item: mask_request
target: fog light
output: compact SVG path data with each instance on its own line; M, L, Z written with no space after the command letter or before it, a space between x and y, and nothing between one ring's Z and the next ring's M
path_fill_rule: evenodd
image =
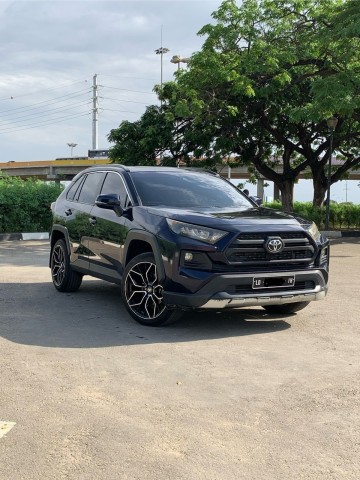
M180 257L180 266L187 268L205 270L211 271L212 267L212 263L206 253L200 252L182 251Z
M320 258L320 264L321 264L327 261L328 259L328 249L326 246L326 248L322 250Z

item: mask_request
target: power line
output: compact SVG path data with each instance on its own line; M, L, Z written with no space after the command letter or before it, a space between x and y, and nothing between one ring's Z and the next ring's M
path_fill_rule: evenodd
M99 85L100 87L112 89L124 91L135 93L147 94L152 95L156 95L156 93L154 92L148 92L133 90L116 87L109 86L105 85Z
M81 90L68 94L57 97L50 99L25 106L21 107L17 107L0 112L0 116L4 113L11 112L18 110L31 109L36 108L37 105L41 105L46 104L45 106L55 104L60 102L64 100L61 99L70 99L86 94L84 93L89 93L92 91L89 89L85 90ZM78 93L81 92L83 93Z
M143 112L136 112L125 110L118 110L106 108L101 107L100 110L105 111L117 112L126 113L136 114L138 115L142 113Z
M135 103L145 105L149 105L149 103L147 102L141 102L129 100L119 99L115 99L110 97L106 97L100 96L99 98L106 100L111 100L116 102L120 102Z
M14 117L10 117L9 120L1 121L0 119L0 125L20 120L21 119L31 117L33 116L38 117L42 117L48 115L53 115L58 113L58 111L64 111L69 110L75 107L84 105L88 105L92 102L90 100L88 101L84 101L76 103L69 105L53 108L52 110L43 111L31 113L24 115Z
M4 134L42 127L55 124L89 115L91 111L84 111L59 117L58 115L64 112L69 112L73 109L88 106L92 102L84 99L73 103L68 103L77 98L87 96L92 92L94 101L94 88L89 87L69 93L54 97L27 105L4 110L0 114L0 135ZM11 97L11 99L34 95L38 92L43 93L47 91L55 90L80 83L83 83L83 80L70 83L69 85L61 85L53 88L45 89L30 93L25 93L16 97ZM154 92L148 92L128 89L106 85L101 85L101 87L126 92L156 95ZM121 102L148 105L148 103L144 102L106 97L98 97L106 101L111 101L121 104ZM101 107L100 110L104 112L117 112L127 114L141 115L144 112L139 112ZM7 97L0 100L0 101L9 100ZM42 120L38 119L45 118Z
M30 124L26 126L16 129L18 128L12 129L6 129L0 130L0 135L6 134L7 133L11 133L23 130L25 130L39 127L40 126L46 126L54 124L63 122L71 119L89 115L92 112L88 111L83 113L69 116L62 117L56 120L57 121L46 122L42 122L34 124Z
M35 95L40 92L43 93L43 92L56 90L61 88L65 88L79 83L85 83L88 81L86 80L80 80L67 84L65 84L55 87L41 89L36 91L23 94L19 95L13 95L9 97L4 97L0 99L0 101L4 101L8 100L22 97Z
M156 81L155 78L145 77L130 76L122 75L114 75L102 74L98 74L98 75L103 77L120 78L126 78L135 79L148 80L146 81L152 80Z

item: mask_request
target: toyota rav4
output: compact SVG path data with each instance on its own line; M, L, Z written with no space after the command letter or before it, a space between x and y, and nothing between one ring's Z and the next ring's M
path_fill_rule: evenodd
M118 164L87 169L77 175L52 206L53 218L51 241L50 267L54 285L60 292L74 292L80 287L84 275L89 275L121 285L122 298L130 315L141 324L157 326L178 316L181 312L192 309L216 309L261 306L271 313L292 313L303 309L310 301L323 299L327 291L329 256L329 242L319 232L315 224L305 219L258 206L228 181L211 172L163 167L125 167Z

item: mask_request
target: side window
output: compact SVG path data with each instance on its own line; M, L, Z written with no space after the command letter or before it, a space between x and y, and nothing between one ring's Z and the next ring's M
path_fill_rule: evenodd
M79 179L77 179L75 183L70 187L66 195L67 200L72 201L76 200L76 195L80 188L80 186L82 183L85 177L83 174Z
M101 194L119 194L120 196L121 204L123 208L127 208L130 204L130 200L122 178L119 174L115 173L107 173L104 183L101 190Z
M89 173L86 178L82 186L78 201L81 203L94 204L96 197L98 193L98 187L99 181L103 178L103 174L93 173Z

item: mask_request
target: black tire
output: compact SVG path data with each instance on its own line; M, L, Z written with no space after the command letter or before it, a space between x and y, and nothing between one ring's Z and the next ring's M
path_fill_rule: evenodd
M305 308L310 302L294 302L296 303L292 303L280 305L271 305L263 306L263 307L268 313L273 314L289 314L297 312Z
M175 321L183 314L180 310L169 310L164 303L162 294L163 290L163 286L158 279L156 262L152 253L143 253L132 259L126 266L122 279L121 292L124 303L128 312L138 323L148 326L158 326Z
M52 248L51 255L51 260L50 264L53 284L58 291L63 292L74 292L78 290L82 282L82 275L71 268L69 256L66 244L64 239L59 239Z

